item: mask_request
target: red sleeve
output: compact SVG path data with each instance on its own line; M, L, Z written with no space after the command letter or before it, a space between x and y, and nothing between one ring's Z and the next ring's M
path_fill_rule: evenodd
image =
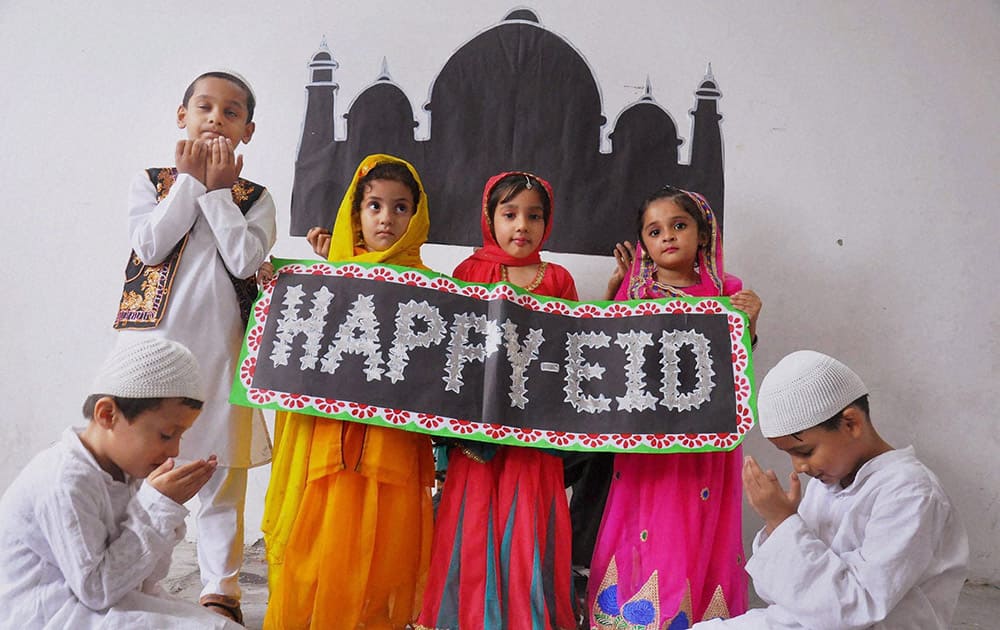
M579 301L579 298L575 282L570 274L567 273L566 280L567 280L567 284L565 288L563 298L575 301Z
M572 276L567 269L559 265L552 263L548 263L548 270L552 272L552 276L553 282L551 286L551 294L547 290L545 294L557 298L578 301L579 299L577 289Z
M468 282L493 283L500 281L498 265L471 257L462 261L453 271L452 276L457 279Z
M459 263L451 274L456 279L467 281L472 281L467 277L470 275L468 267L470 266L471 258L467 258Z

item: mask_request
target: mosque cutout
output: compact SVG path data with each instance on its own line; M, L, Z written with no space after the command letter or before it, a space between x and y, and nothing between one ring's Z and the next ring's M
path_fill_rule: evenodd
M339 87L333 76L339 65L324 42L312 57L302 138L296 162L291 208L291 235L302 236L313 225L332 226L334 215L360 159L371 153L389 153L410 161L421 175L431 205L430 243L481 245L480 215L483 186L490 176L506 170L526 170L549 180L554 187L555 228L545 248L550 251L608 255L617 241L635 238L636 211L642 199L666 183L703 193L710 202L721 225L724 213L723 151L718 104L721 94L710 68L695 92L689 165L678 162L678 148L682 143L672 116L653 97L648 78L644 95L621 110L609 135L611 152L601 152L601 135L606 122L600 89L588 62L570 42L543 27L532 9L513 9L502 21L480 32L451 55L432 84L424 109L427 113L426 138L415 139L417 123L410 100L392 79L384 59L380 75L351 102L346 114L346 138L335 138L335 114Z

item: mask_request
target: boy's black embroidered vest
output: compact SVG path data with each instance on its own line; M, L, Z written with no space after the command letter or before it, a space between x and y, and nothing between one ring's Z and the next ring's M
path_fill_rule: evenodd
M158 326L167 308L172 286L183 251L190 236L190 231L181 240L163 262L156 265L145 265L133 250L125 270L125 281L119 309L114 325L116 329L132 328L136 329L153 328ZM244 327L248 321L253 302L258 294L255 276L241 280L229 274L237 298ZM232 198L245 216L265 189L262 185L240 178L232 188ZM177 176L176 168L151 168L146 171L157 192L157 202L162 201L167 195Z

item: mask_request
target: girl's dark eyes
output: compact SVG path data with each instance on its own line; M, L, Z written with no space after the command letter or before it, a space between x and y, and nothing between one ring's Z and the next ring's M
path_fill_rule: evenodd
M381 207L380 203L376 201L372 201L367 204L366 208L373 210L379 210Z
M687 224L683 222L679 222L674 225L674 229L681 230L685 229L687 226Z
M499 212L499 215L503 218L509 220L515 220L519 214L515 211L511 210L504 210ZM540 213L527 213L527 220L532 221L544 221L544 215Z
M165 434L161 433L160 436L163 441L168 441L172 439L172 436L170 435Z
M409 213L410 209L409 206L408 206L404 204L400 204L395 207L395 211L398 213L403 214Z

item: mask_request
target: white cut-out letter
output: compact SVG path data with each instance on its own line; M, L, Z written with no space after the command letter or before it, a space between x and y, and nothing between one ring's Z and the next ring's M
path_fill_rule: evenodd
M403 380L403 373L408 363L410 350L417 347L426 348L440 343L444 338L446 329L445 322L438 308L425 301L418 302L412 300L407 303L399 305L396 316L394 342L389 351L388 369L386 374L393 383ZM427 329L420 333L414 333L414 323L419 317L425 324Z
M523 346L519 343L516 324L507 319L503 325L505 346L509 363L512 369L511 382L511 388L509 394L512 406L524 409L527 401L527 382L526 369L538 356L538 350L544 339L541 329L529 329L529 333Z
M589 413L596 413L610 410L610 399L602 395L596 397L583 395L581 382L585 380L598 379L603 375L605 368L599 364L584 363L582 349L586 347L601 348L609 347L610 337L602 332L579 332L567 334L566 346L567 350L566 383L564 390L566 396L564 400L572 404L577 411Z
M345 353L358 354L366 357L366 366L365 373L368 381L380 380L383 370L381 366L383 361L378 336L379 324L374 311L373 295L358 295L345 320L340 326L321 363L321 371L334 375Z
M471 360L484 362L486 358L498 350L501 339L500 329L496 322L488 319L485 315L474 315L470 313L463 313L455 316L452 326L452 333L444 379L446 386L445 390L460 393L463 384L462 377L462 371L465 363ZM485 336L483 344L469 345L469 333L473 330Z
M312 307L308 318L303 319L298 316L298 307L305 295L301 285L287 286L283 302L285 307L281 312L281 317L278 321L270 358L275 367L287 365L292 348L292 343L299 334L305 334L304 353L300 360L300 370L315 369L329 306L334 296L326 287L322 287L313 294Z
M664 377L661 392L663 397L660 404L669 409L684 411L697 408L710 398L715 385L713 379L715 374L712 367L710 342L704 335L693 330L677 331L663 331L661 338L663 370ZM695 358L697 381L693 391L681 395L680 390L678 349L685 344L691 348Z
M625 374L626 378L626 392L624 396L616 397L618 408L623 411L638 411L655 409L657 400L655 396L646 390L645 375L643 370L644 358L644 349L654 343L650 332L632 330L627 333L618 333L615 344L624 349L626 354Z

